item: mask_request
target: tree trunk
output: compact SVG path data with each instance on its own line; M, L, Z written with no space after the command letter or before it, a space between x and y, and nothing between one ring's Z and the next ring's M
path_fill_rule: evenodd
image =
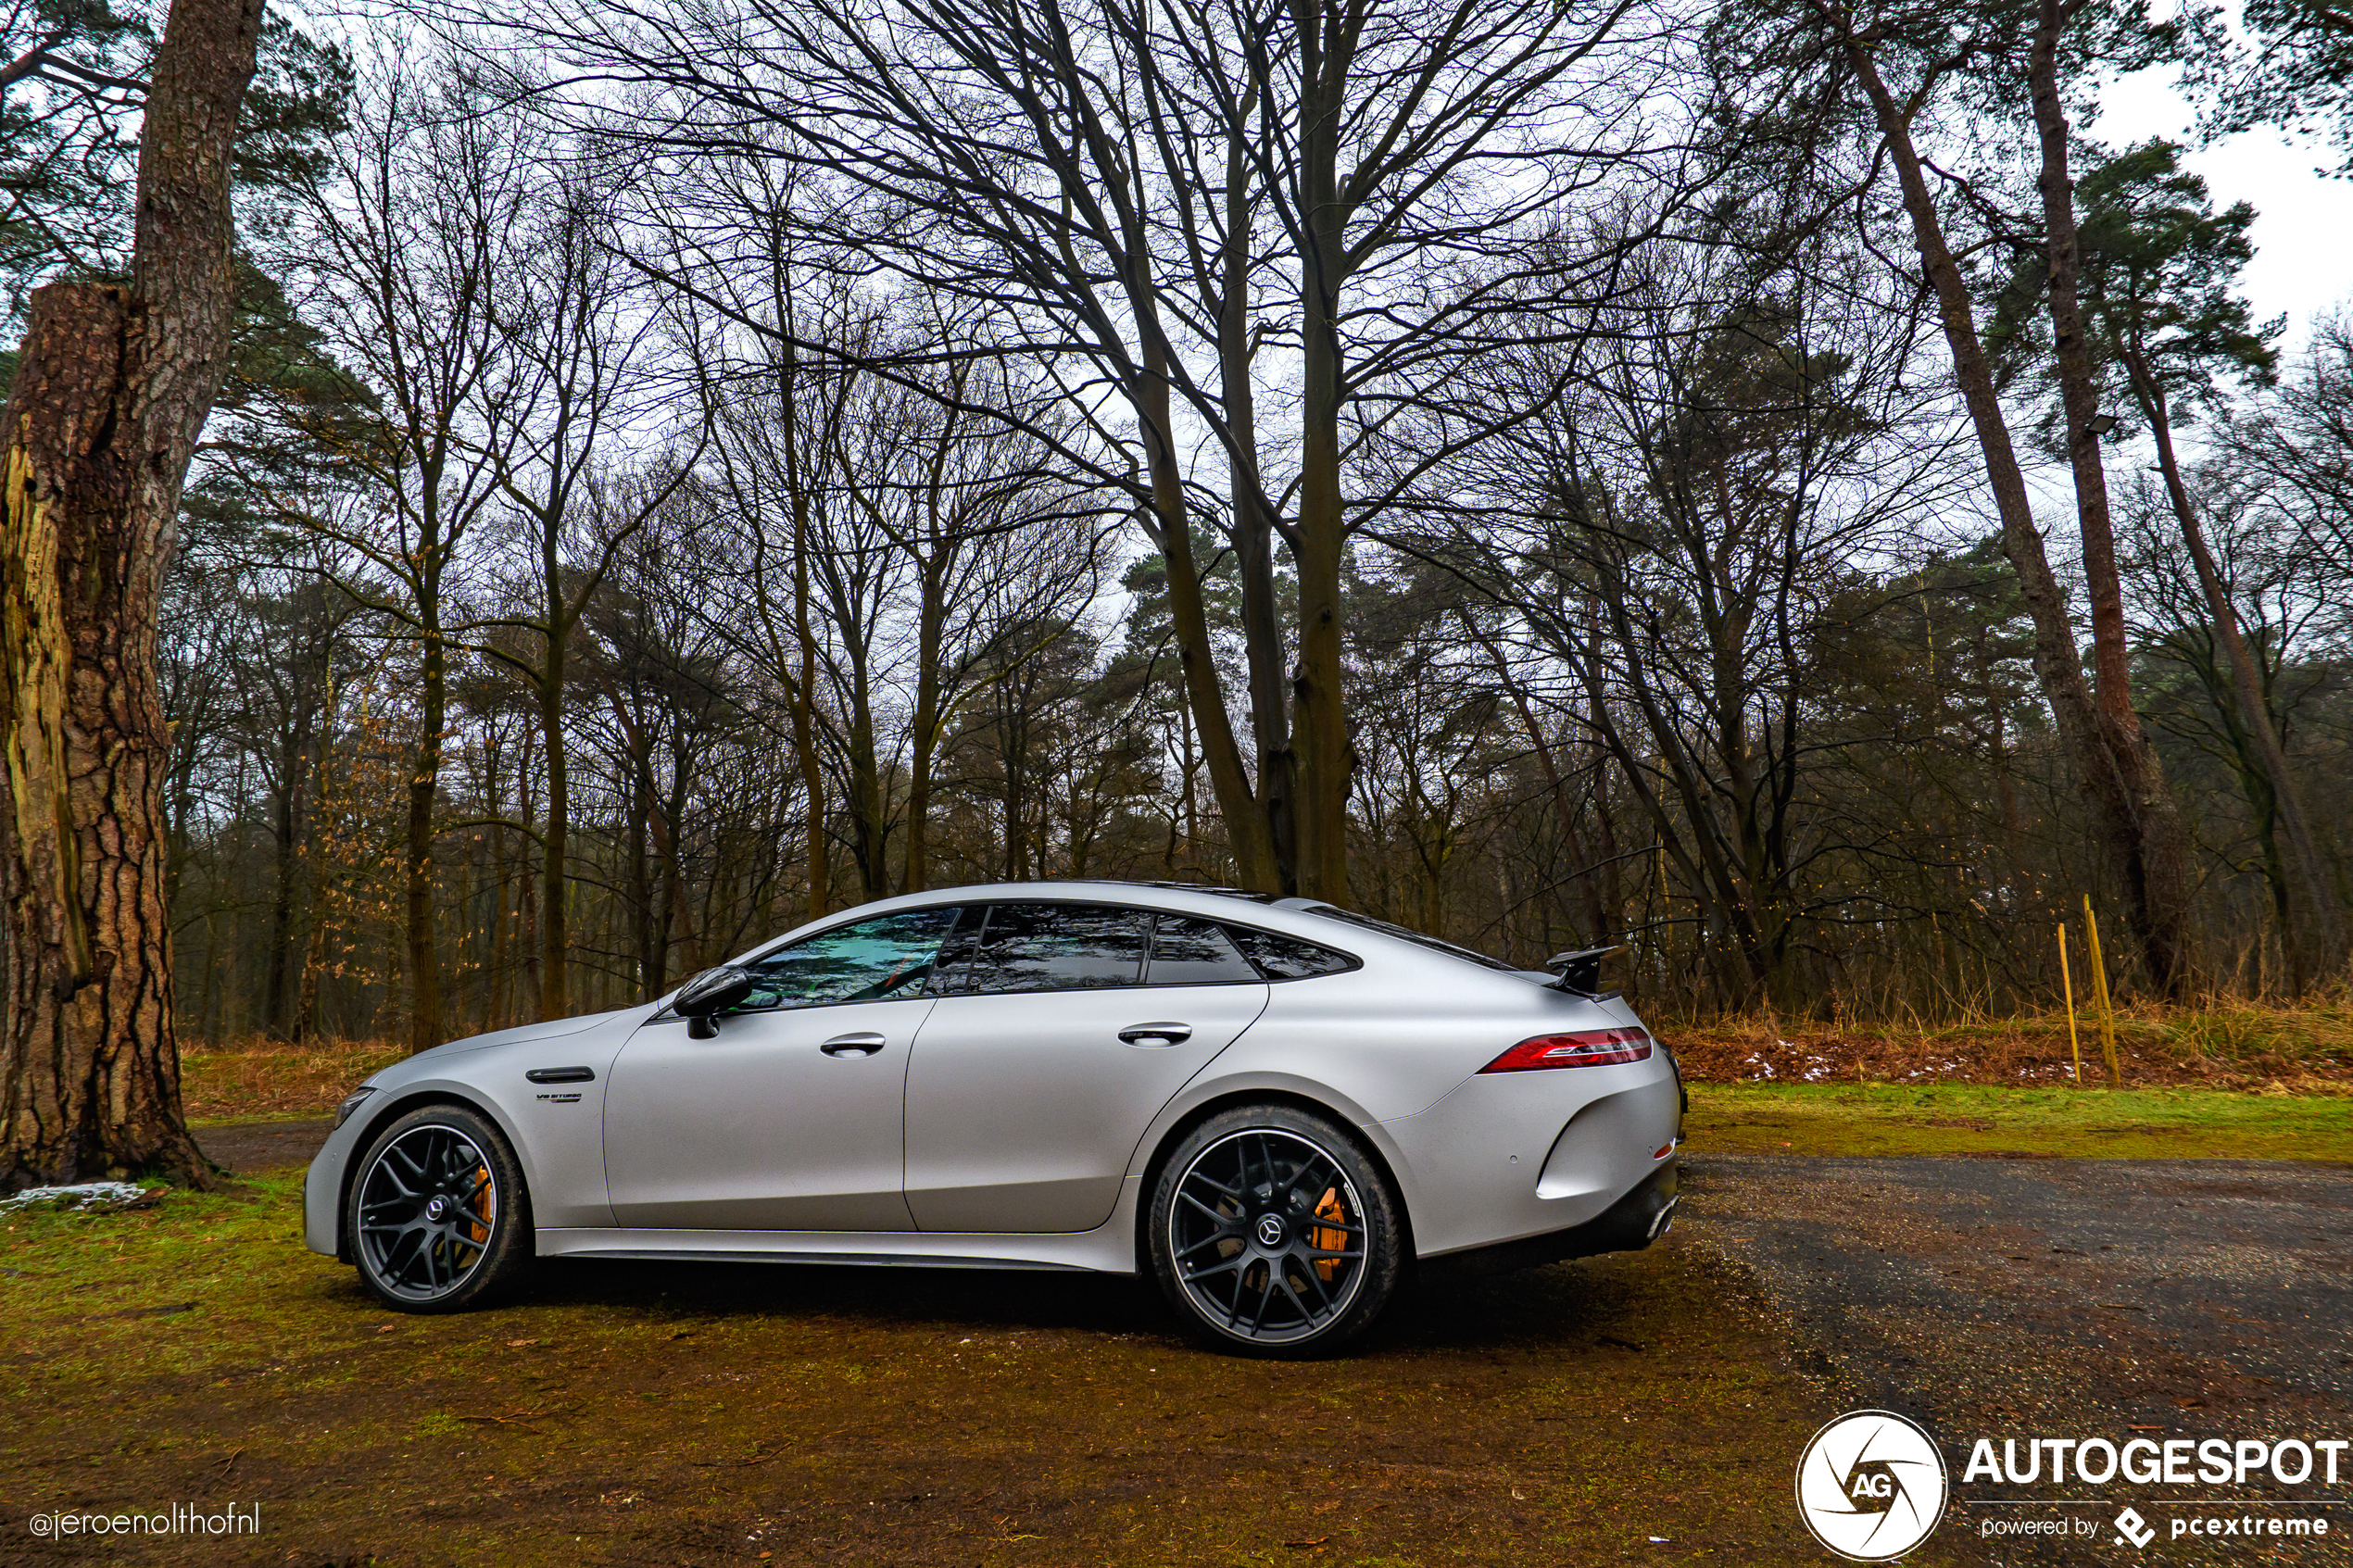
M2127 345L2124 356L2135 395L2152 428L2167 494L2189 552L2229 669L2231 683L2249 742L2266 779L2279 834L2286 839L2284 854L2266 833L2267 859L2276 859L2291 897L2282 940L2296 990L2331 977L2346 963L2347 940L2344 911L2333 887L2266 696L2261 670L2246 641L2239 620L2182 477L2172 441L2168 400L2142 356Z
M869 674L870 650L862 638L850 642L845 635L849 667L849 710L846 729L854 860L860 876L862 901L871 902L890 896L887 859L887 806L877 757Z
M0 751L9 771L8 810L0 816L0 894L6 900L6 1015L0 1018L0 1189L148 1172L207 1185L211 1177L182 1118L172 1001L162 791L172 753L156 672L157 609L188 460L219 383L233 312L230 160L238 107L254 68L261 0L175 0L145 107L130 286L69 282L39 290L6 418L5 497L0 497Z
M650 831L656 807L646 725L632 721L628 715L616 713L626 741L632 806L625 834L626 877L641 1000L651 1001L663 994L661 960L658 952L655 878L651 862Z
M1345 549L1340 433L1343 371L1337 320L1345 245L1338 176L1340 121L1348 61L1342 38L1302 40L1301 273L1302 355L1301 464L1295 555L1298 575L1299 658L1293 671L1293 743L1299 773L1295 820L1299 895L1345 904L1349 901L1346 831L1353 754L1343 709L1340 577Z
M1238 132L1228 136L1227 243L1218 304L1218 351L1227 430L1232 534L1241 593L1241 617L1250 706L1258 767L1256 794L1281 892L1297 894L1298 877L1295 808L1297 778L1284 676L1283 646L1273 570L1273 520L1258 462L1250 304L1251 169L1248 151ZM1254 90L1242 102L1245 117L1256 101Z
M293 941L297 859L296 747L282 747L281 771L271 806L273 866L270 947L263 1010L266 1033L274 1039L288 1039L289 978L294 966Z
M421 726L409 791L405 872L406 945L411 983L410 1052L421 1052L445 1043L434 924L434 812L446 721L446 648L438 625L438 594L429 596L432 619L422 641ZM437 568L428 560L425 571L437 577Z
M541 1020L568 1017L572 1010L568 969L568 911L565 895L568 848L569 784L562 708L568 627L551 614L546 643L547 664L539 684L540 723L547 754L548 801L543 840L541 938Z
M1849 64L1869 95L1896 172L1924 273L1938 300L1940 321L1980 448L2001 524L2001 544L2020 580L2020 594L2034 628L2032 664L2043 696L2053 713L2064 746L2087 789L2103 845L2125 882L2136 935L2160 985L2174 982L2187 955L2149 922L2140 892L2145 882L2134 874L2142 855L2140 821L2083 674L2064 594L2050 569L1988 362L1976 330L1968 285L1945 239L1907 122L1879 74L1869 48L1850 36L1845 42Z
M807 881L806 919L815 920L829 910L831 903L823 774L815 731L816 645L811 616L811 590L808 559L810 532L806 498L797 481L792 502L794 516L794 619L799 667L798 684L791 696L795 744L807 805ZM788 445L786 456L788 472L795 459Z
M920 582L915 700L911 730L911 759L903 891L912 894L928 888L929 824L934 761L940 725L938 661L945 611L945 592L941 575L942 566L937 547L933 556L925 559Z
M1182 479L1175 444L1164 362L1156 350L1147 347L1144 379L1131 392L1147 449L1152 500L1150 521L1166 569L1172 622L1189 709L1194 716L1214 792L1225 821L1238 883L1252 891L1277 893L1284 891L1266 822L1261 814L1227 712L1209 633L1198 565L1194 560Z
M2131 827L2129 851L2121 862L2129 915L2150 976L2162 992L2179 997L2190 984L2194 954L2187 832L2131 694L2128 648L2111 518L2098 439L2088 427L2098 408L2098 386L2079 298L2081 259L2068 150L2069 128L2057 78L2061 0L2041 0L2029 53L2031 95L2040 144L2039 187L2045 220L2049 285L2047 301L2082 535L2094 642L2095 710Z

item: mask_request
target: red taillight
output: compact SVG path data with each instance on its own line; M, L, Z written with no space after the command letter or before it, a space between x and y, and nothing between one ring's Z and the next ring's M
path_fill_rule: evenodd
M1648 1059L1653 1049L1653 1041L1645 1032L1634 1029L1616 1029L1540 1036L1519 1043L1480 1070L1486 1073L1628 1063Z

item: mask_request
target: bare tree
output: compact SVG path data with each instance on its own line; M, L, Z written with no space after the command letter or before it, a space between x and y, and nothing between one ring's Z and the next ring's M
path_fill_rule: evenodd
M460 73L444 68L434 75L389 75L373 92L333 182L314 191L307 226L318 285L312 300L334 347L376 393L374 408L315 402L293 388L264 413L281 428L333 455L380 503L354 519L276 483L264 467L249 470L249 487L285 520L327 538L369 575L341 577L342 588L416 640L419 660L419 709L407 809L405 915L412 1050L431 1048L445 1038L435 932L434 849L447 715L448 660L470 629L460 598L465 542L499 496L500 453L518 437L512 410L522 376L500 323L501 295L520 271L524 220L534 199L531 154L512 125L481 113L482 101Z
M541 166L541 179L553 186L528 224L522 262L507 276L491 311L511 372L502 416L513 438L489 451L497 485L527 567L510 586L520 607L479 622L526 635L482 642L482 652L512 667L529 684L536 700L547 773L546 809L536 834L541 856L540 1016L552 1019L572 1013L567 885L571 805L565 724L569 657L573 632L623 552L686 480L700 448L633 470L614 458L613 447L652 404L648 346L656 322L628 301L628 279L606 242L607 216L600 193L579 175Z

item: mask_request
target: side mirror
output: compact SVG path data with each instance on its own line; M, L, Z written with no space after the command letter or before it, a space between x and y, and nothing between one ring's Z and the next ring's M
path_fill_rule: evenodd
M683 987L672 1003L672 1011L687 1019L689 1038L707 1039L718 1034L717 1015L739 1004L756 987L756 978L746 969L724 965L705 972Z

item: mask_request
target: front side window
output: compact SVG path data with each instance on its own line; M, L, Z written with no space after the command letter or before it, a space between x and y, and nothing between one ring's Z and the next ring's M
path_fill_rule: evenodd
M958 909L947 906L877 917L824 932L775 952L750 965L758 985L735 1011L773 1010L912 997L921 994L931 976L941 944L957 921Z
M1137 909L1089 904L1000 904L990 907L976 947L949 978L948 990L957 993L1015 993L1136 986L1143 965L1147 913Z

